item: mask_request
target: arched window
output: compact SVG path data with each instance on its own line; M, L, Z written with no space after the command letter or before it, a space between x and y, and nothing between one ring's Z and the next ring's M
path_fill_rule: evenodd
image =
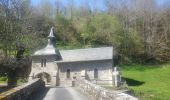
M41 59L41 67L46 67L46 59Z
M94 79L98 79L98 69L96 67L94 70Z
M67 69L67 76L65 77L70 78L70 69Z

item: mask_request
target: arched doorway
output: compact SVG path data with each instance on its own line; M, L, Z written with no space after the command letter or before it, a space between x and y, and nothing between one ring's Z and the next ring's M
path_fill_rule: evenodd
M34 77L42 79L46 84L50 83L51 81L51 77L48 73L44 72L38 74Z

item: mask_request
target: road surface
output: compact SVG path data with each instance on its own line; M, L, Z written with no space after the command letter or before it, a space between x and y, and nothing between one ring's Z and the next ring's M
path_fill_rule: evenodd
M46 87L44 90L38 91L34 94L31 96L30 97L28 100L90 100L89 98L77 89L73 87Z

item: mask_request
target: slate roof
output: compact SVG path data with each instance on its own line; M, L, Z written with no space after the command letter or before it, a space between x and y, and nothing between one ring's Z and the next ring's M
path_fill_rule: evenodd
M99 48L92 48L82 49L66 50L61 50L60 53L62 57L62 61L59 62L64 62L79 61L84 61L97 60L101 60L112 59L113 51L113 47L103 47Z
M59 54L58 50L52 45L49 45L49 43L46 47L37 51L33 54L34 56L37 55L54 55Z
M55 37L53 33L53 27L52 27L48 37L48 43L46 47L37 51L33 54L33 56L37 56L48 55L57 55L59 59L60 57L61 59L60 54L57 48L55 48L53 44L54 44L53 41L54 38L55 40Z

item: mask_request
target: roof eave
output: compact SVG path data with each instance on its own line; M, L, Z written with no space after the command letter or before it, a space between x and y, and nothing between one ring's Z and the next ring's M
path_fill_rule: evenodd
M108 59L110 58L106 59L100 59L88 60L80 60L68 61L62 61L64 60L59 61L55 61L55 63L63 63L76 62L84 62L97 61L101 61L108 60L112 60L112 58Z

